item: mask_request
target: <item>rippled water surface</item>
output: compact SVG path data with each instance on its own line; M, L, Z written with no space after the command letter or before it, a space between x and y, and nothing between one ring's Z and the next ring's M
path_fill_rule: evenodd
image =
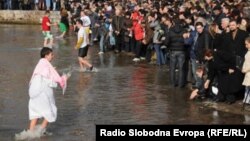
M248 114L235 114L224 111L217 111L213 108L209 108L198 102L190 102L188 98L190 91L186 89L171 88L169 85L168 70L165 66L160 68L155 66L142 63L136 64L132 63L133 58L123 54L118 55L111 52L106 53L101 56L97 54L98 46L90 48L88 58L99 71L95 73L79 72L76 68L68 82L68 87L64 97L60 88L55 90L56 104L58 108L58 117L56 122L49 125L48 129L54 135L41 138L42 141L95 141L95 125L98 124L193 124L249 124L250 120ZM27 128L29 123L28 118L28 84L33 70L39 59L39 52L43 42L43 38L40 30L40 26L30 25L0 25L0 140L3 141L13 140L15 133L18 133ZM71 32L70 36L63 40L55 40L56 48L54 49L55 57L53 64L61 74L71 67L78 68L77 55L77 51L73 48L76 41L75 35ZM59 34L54 28L53 35Z

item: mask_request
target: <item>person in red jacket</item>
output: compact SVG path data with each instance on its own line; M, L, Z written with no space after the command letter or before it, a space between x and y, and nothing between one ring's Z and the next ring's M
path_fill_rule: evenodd
M50 31L51 30L50 28L52 24L49 18L50 14L50 11L48 10L46 10L45 15L42 19L42 32L44 36L44 47L50 47L51 49L53 42L53 36ZM48 40L49 38L50 42L48 44Z
M145 21L140 21L142 22L137 22L133 27L134 34L136 43L135 48L135 50L136 54L134 59L132 60L136 62L139 61L140 61L141 50L142 42L143 38L144 40L145 32L144 28L145 24Z

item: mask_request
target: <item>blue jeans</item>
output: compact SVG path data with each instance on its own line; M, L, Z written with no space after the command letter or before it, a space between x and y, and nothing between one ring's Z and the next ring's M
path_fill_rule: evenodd
M201 84L202 82L201 78L198 77L196 73L196 71L198 67L198 66L201 64L197 63L196 59L192 59L191 57L190 61L191 59L192 74L195 81L195 86L197 87L203 84Z
M244 100L243 98L243 103L245 103L250 104L250 87L248 86L246 86L245 91Z
M184 68L185 56L185 52L183 51L171 51L170 54L170 81L173 86L176 86L178 84L179 87L183 87L185 85L184 82ZM177 78L176 80L176 74L175 72L177 68L177 64L178 66L178 83L176 82Z
M99 43L101 53L102 52L104 52L104 35L101 35Z
M159 44L155 44L153 45L156 52L157 59L157 63L158 65L162 65L165 64L165 59L163 53L161 49L161 45Z
M46 6L47 10L50 10L51 6L51 0L46 0Z
M12 9L12 0L6 0L5 3L5 9Z

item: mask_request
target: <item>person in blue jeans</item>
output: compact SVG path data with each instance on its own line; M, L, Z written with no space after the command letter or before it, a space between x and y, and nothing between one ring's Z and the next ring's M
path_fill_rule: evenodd
M173 85L174 87L178 87L177 86L181 88L185 86L184 77L185 79L184 72L184 65L186 57L185 52L186 49L185 48L184 36L185 30L181 25L181 23L178 19L174 19L173 22L174 23L172 27L169 30L168 36L167 37L165 41L166 42L166 46L168 46L170 51L170 79L171 85ZM177 78L176 71L178 68L178 76Z

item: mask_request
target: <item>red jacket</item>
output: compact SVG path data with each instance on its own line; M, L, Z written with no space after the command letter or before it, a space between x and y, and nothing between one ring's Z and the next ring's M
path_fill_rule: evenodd
M42 20L42 30L45 31L50 31L50 26L47 25L47 22L50 23L49 17L45 16L44 16Z
M143 18L139 13L138 11L134 11L131 15L132 23L133 21L133 27L135 25L143 19Z
M140 23L136 23L138 24L134 25L133 29L136 41L137 40L138 42L138 40L142 40L144 37L144 32L145 32L143 28Z

